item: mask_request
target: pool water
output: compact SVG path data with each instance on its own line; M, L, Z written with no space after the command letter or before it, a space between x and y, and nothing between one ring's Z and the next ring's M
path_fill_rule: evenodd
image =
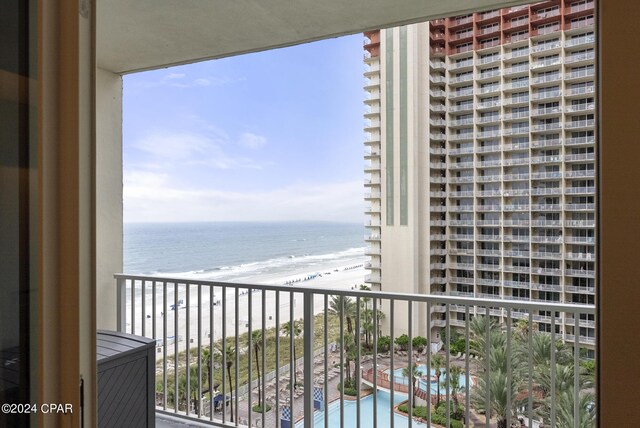
M389 427L391 411L390 402L390 396L389 392L377 391L377 420L379 428ZM373 427L373 414L374 410L373 401L373 396L371 395L360 400L360 426L365 427ZM355 401L344 401L344 427L357 427L357 407ZM329 427L340 427L340 402L337 400L329 404ZM408 426L408 418L394 412L394 427L404 427ZM316 411L314 415L314 426L322 428L325 422L325 412ZM406 394L396 393L394 396L394 404L397 404L407 399ZM426 427L426 425L416 422L414 418L412 427ZM296 423L296 428L303 428L303 421Z
M418 384L420 389L427 391L427 383L430 383L430 390L432 394L436 394L438 386L436 380L430 381L430 379L436 374L434 369L432 367L429 379L419 379ZM394 376L395 382L406 385L409 384L409 379L403 375L403 368L394 369ZM441 369L440 384L440 394L446 394L446 369ZM466 388L466 375L462 373L459 377L458 387L462 388ZM418 370L422 375L426 375L427 371L426 365L417 365ZM470 385L474 385L471 381ZM445 386L443 387L443 382Z

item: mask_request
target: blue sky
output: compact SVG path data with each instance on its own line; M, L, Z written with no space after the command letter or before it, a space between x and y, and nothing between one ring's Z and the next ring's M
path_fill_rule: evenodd
M292 47L130 75L124 77L123 126L124 150L124 213L126 222L144 221L315 220L361 222L363 218L363 90L362 35L355 35Z

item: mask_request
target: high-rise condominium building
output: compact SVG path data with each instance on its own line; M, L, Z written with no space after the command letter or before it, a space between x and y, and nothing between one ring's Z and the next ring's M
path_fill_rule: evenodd
M364 47L366 106L366 193L368 221L369 283L375 290L585 304L595 303L595 101L594 0L554 0L530 5L458 16L419 24L365 33ZM577 332L585 347L593 349L595 330L594 319L580 319L578 328L571 317L558 320L557 332L572 341ZM442 307L429 315L416 309L413 322L414 334L425 334L424 320L430 317L433 328L439 328L447 315ZM539 329L549 331L551 312L539 311L534 318ZM449 313L451 325L464 325L465 314L452 306Z

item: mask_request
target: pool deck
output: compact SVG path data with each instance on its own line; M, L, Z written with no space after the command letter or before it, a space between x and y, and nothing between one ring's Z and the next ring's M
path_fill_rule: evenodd
M266 394L267 398L266 402L272 406L272 410L265 414L265 426L276 426L276 420L278 416L275 411L275 400L279 400L280 406L289 405L289 388L288 377L281 377L281 387L277 390L267 389ZM334 368L335 364L339 363L340 355L338 351L328 355L329 374L327 372L327 381L328 403L340 398L340 393L337 388L340 378L340 369ZM240 422L246 425L249 419L248 404L246 398L240 399L238 413ZM294 413L294 419L297 421L303 418L303 395L294 397L293 405ZM408 355L395 353L394 358L394 369L408 367ZM377 364L378 370L388 370L391 366L391 360L390 355L378 355ZM316 358L314 362L314 371L318 379L324 379L324 358ZM366 371L373 368L373 356L367 355L362 358L361 370ZM262 415L252 411L251 420L254 427L262 427ZM465 367L464 360L451 357L451 366ZM416 354L415 358L419 358L420 364L426 364L426 356ZM257 404L258 398L257 389L252 395L252 402ZM473 372L477 369L476 364L472 360L469 371ZM303 378L299 371L298 376L298 382L302 382ZM483 422L474 426L484 426ZM367 385L364 379L362 384ZM346 401L350 398L345 396Z

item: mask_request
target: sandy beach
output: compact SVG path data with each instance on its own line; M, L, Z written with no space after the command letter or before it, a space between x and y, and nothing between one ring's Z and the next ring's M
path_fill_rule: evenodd
M176 313L178 318L178 326L179 350L185 350L188 343L190 348L196 348L200 336L201 343L206 346L210 341L210 332L214 341L222 339L223 333L222 311L222 288L214 288L213 305L211 304L210 287L201 287L202 299L199 306L198 297L198 285L190 286L190 296L187 298L187 287L180 284L178 295L178 310L172 309L175 299L172 284L168 288L166 308L163 303L163 288L159 282L156 287L155 317L153 310L153 290L149 282L145 290L145 306L144 333L142 327L142 315L141 288L138 283L136 290L135 321L135 334L142 335L158 339L159 345L167 343L167 353L172 354L175 346L175 330ZM362 263L331 267L319 267L317 272L303 272L276 278L264 278L260 281L250 281L257 284L292 284L298 287L309 286L317 287L343 289L357 288L364 283L365 270ZM251 315L251 330L262 329L262 318L263 296L262 291L255 290L250 297L246 290L241 289L237 303L238 310L236 315L236 305L235 290L230 288L227 292L226 307L226 337L233 337L236 333L236 316L239 334L247 332ZM290 320L290 309L293 302L294 319L301 319L303 315L303 295L294 294L292 303L289 293L280 292L279 309L276 305L275 291L266 291L264 301L266 328L275 327L276 311L280 312L280 325ZM321 313L324 309L324 298L316 295L314 313ZM127 332L131 331L131 301L127 298ZM166 335L163 329L165 315L167 324ZM154 316L156 324L154 332L153 324Z

